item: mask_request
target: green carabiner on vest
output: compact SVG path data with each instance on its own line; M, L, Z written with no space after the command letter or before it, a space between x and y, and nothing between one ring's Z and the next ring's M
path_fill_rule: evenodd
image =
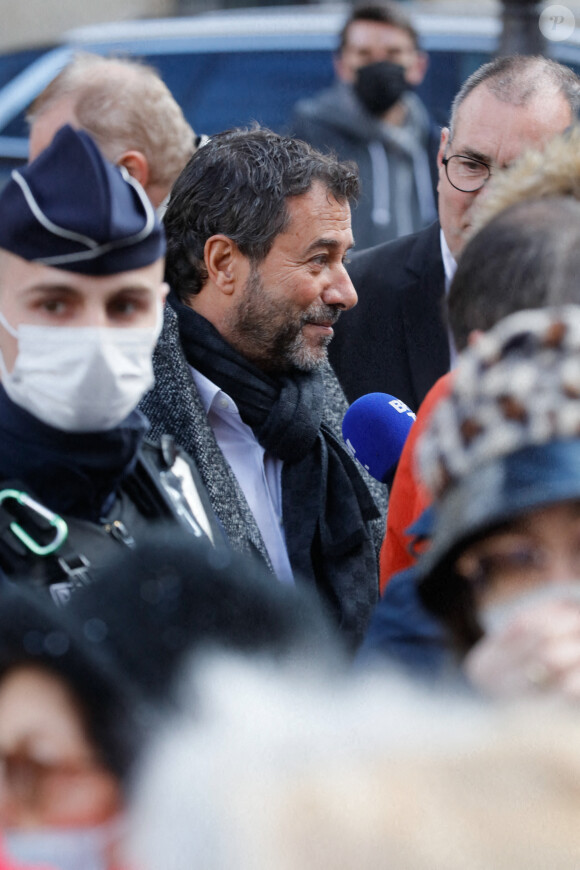
M13 489L0 490L0 504L9 499L13 499L20 504L30 509L30 511L48 521L55 531L54 539L50 543L42 545L33 539L16 521L12 521L9 526L12 533L36 556L46 556L52 554L64 543L68 535L68 527L66 522L58 515L30 497L27 493Z

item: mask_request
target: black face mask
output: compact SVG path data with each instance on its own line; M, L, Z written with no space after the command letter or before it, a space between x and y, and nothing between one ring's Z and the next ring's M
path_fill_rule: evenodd
M357 71L353 87L358 97L367 110L374 115L382 115L397 102L402 95L409 87L405 79L405 71L402 66L386 61L380 61L361 67Z

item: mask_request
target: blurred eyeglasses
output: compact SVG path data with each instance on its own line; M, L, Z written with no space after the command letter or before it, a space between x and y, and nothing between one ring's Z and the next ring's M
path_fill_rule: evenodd
M482 188L491 176L491 170L489 165L479 160L462 155L454 155L442 159L442 164L444 165L447 177L451 185L458 190L464 192L475 192Z
M551 576L556 562L565 563L570 577L580 577L580 543L576 544L570 551L564 552L555 551L530 541L509 538L496 541L492 540L483 545L479 551L477 545L459 557L455 564L455 571L476 588L505 586L509 585L523 590L533 584L545 583Z

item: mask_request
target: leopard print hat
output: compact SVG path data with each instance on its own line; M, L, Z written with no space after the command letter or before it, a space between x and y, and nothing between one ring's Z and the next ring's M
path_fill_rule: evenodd
M427 430L417 446L422 478L436 499L442 497L448 488L482 464L532 445L539 445L562 439L580 438L580 306L568 306L519 312L504 319L462 354L454 376L450 395L436 407Z
M469 538L530 508L580 496L580 306L571 305L519 312L505 318L460 355L449 395L437 405L416 448L420 475L433 496L434 518L430 548L420 563L420 574L426 575Z

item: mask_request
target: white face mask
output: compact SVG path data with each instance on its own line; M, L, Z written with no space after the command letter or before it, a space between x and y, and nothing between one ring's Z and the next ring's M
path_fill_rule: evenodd
M3 831L3 842L6 853L11 859L26 866L40 866L58 870L107 870L109 863L108 854L112 844L118 840L120 831L118 820L97 827L67 828L15 829Z
M142 397L153 386L152 354L162 328L163 318L162 303L158 302L157 321L154 327L136 328L49 326L22 324L15 330L0 311L0 324L18 340L18 352L12 372L7 372L3 357L0 353L2 384L11 400L45 423L58 429L71 432L97 432L114 428L134 410Z

